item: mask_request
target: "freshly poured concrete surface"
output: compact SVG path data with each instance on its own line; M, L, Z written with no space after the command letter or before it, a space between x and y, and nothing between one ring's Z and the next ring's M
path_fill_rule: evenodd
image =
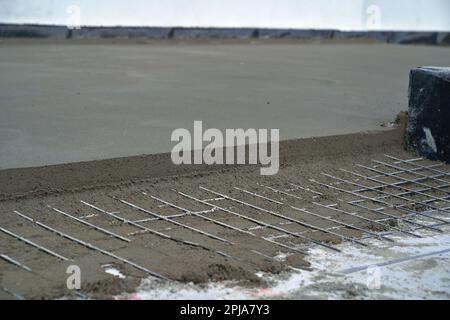
M392 121L398 112L407 109L407 92L409 69L422 65L450 65L450 48L415 46L393 46L382 44L314 44L298 43L196 44L181 43L119 44L41 43L37 41L23 42L0 42L0 169L45 165L170 151L173 145L169 138L175 128L193 128L193 120L204 120L204 127L229 128L279 128L282 139L330 135L380 129L380 123Z

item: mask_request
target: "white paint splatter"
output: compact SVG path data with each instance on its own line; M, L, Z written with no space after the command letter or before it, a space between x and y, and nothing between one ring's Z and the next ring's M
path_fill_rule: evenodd
M425 134L426 140L426 141L428 145L435 153L437 152L437 148L435 140L431 133L431 130L428 128L424 127L423 130Z
M125 279L127 277L117 269L115 268L111 265L104 265L102 266L104 269L105 273L107 273L121 279Z

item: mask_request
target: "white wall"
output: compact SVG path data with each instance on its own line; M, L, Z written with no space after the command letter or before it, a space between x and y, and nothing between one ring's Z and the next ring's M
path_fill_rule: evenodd
M384 29L389 30L419 30L450 31L450 0L0 0L0 22L13 23L66 24L68 18L67 7L75 4L81 8L81 24L88 25L167 26L234 27L306 28L330 28L348 30ZM378 6L379 12L370 11L369 16L365 9L374 4ZM373 24L374 18L381 24Z

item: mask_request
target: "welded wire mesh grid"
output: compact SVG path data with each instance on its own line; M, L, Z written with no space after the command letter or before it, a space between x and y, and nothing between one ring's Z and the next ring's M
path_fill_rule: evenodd
M109 200L115 204L114 210L101 204L78 199L83 215L48 204L46 213L15 210L14 214L24 223L35 224L41 231L54 235L55 241L64 240L67 245L76 246L99 253L161 280L170 281L168 276L135 262L140 257L125 257L116 253L117 249L147 234L169 241L207 251L224 258L250 262L256 256L274 260L279 259L272 252L305 255L311 246L319 246L331 251L339 251L338 242L349 242L359 246L375 245L373 240L393 242L397 236L422 237L423 232L441 233L444 225L449 224L450 204L450 174L442 163L431 162L421 158L403 159L386 155L383 161L375 160L369 165L356 164L352 170L341 169L338 174L322 173L320 177L301 183L293 179L282 184L273 185L257 183L253 186L235 186L225 191L217 187L199 186L195 192L172 188L170 197L141 190L130 196L114 196ZM40 251L42 255L63 261L76 260L77 256L68 247L60 246L55 249L39 242L39 234L30 237L0 225L0 231L4 236ZM0 260L27 272L34 272L31 268L13 256L14 251L0 252ZM51 213L53 218L65 219L68 227L63 231L42 220L43 215ZM250 239L255 239L274 249L266 252L252 248ZM228 253L229 246L242 246L249 255L239 256ZM89 242L83 239L84 231L97 232L101 240ZM5 288L1 289L19 299L21 295Z

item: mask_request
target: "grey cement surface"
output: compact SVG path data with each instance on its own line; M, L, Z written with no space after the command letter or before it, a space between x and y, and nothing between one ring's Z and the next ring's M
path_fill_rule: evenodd
M403 46L380 44L307 44L303 43L211 44L122 44L101 44L18 42L3 42L0 45L0 169L45 165L170 151L174 144L170 140L172 130L179 128L193 128L193 120L204 120L204 127L229 128L279 128L282 139L331 135L380 129L380 123L392 121L398 112L407 109L408 76L410 69L423 65L450 66L450 49L445 47Z

